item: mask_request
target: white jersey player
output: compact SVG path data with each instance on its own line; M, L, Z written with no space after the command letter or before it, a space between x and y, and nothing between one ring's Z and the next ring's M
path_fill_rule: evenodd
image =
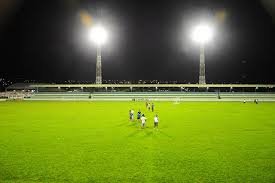
M142 128L144 128L146 123L146 119L147 119L144 114L143 114L141 118L141 122Z
M154 126L155 128L158 127L159 119L158 120L158 116L157 114L154 118Z

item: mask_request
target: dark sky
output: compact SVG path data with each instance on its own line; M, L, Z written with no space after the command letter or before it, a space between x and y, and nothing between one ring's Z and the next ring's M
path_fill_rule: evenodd
M275 61L274 57L275 51L275 22L272 16L273 10L271 4L263 3L259 0L174 0L152 1L132 0L124 1L116 0L112 1L102 0L49 0L45 1L29 0L10 0L4 7L0 2L0 22L1 60L0 73L11 78L17 78L43 80L87 80L94 82L95 76L96 47L87 40L86 34L87 28L81 23L79 13L83 10L88 11L97 22L99 18L109 31L110 37L108 42L103 49L103 79L134 80L144 79L173 80L179 80L189 83L197 83L199 68L199 47L189 37L190 28L202 19L215 22L216 26L215 39L207 45L206 54L206 78L208 83L219 83L223 82L232 83L238 82L247 83L275 83ZM226 15L219 19L217 15ZM267 9L262 5L267 5Z

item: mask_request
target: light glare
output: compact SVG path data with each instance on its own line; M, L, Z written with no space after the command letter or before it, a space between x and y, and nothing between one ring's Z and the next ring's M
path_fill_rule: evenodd
M90 40L94 42L98 45L100 46L101 45L105 43L107 39L107 33L105 29L101 26L96 26L92 28L90 34Z
M204 24L197 26L193 31L192 35L192 39L196 42L203 44L207 43L207 42L211 41L211 40L213 37L213 30L207 25L202 25Z

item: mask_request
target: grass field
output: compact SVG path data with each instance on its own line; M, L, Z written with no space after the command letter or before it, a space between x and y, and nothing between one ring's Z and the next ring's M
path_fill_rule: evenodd
M194 102L175 104L171 102L162 102L156 103L156 111L160 118L159 130L153 129L153 113L146 110L144 102L4 102L0 102L0 182L151 182L275 182L275 103L246 104L230 102L226 103ZM142 130L137 122L128 122L128 111L132 108L137 112L139 108L145 113L148 119L146 129Z

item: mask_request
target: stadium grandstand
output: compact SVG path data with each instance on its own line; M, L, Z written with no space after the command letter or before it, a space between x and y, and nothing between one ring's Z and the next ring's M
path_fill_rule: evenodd
M146 100L159 101L244 101L242 100L251 101L257 99L261 101L275 101L275 85L255 84L176 84L99 84L46 84L24 83L19 83L8 86L5 93L1 93L0 97L6 99L42 100L74 100L105 101L142 101Z

